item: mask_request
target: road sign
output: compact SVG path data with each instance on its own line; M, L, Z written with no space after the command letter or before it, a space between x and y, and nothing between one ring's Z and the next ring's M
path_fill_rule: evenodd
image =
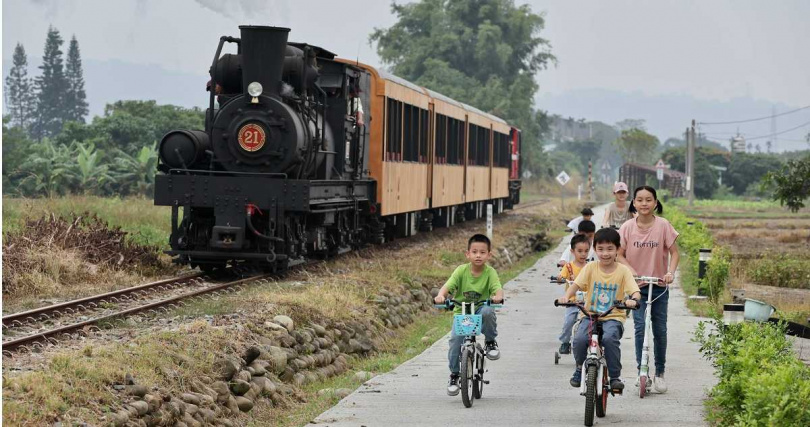
M656 168L657 176L657 180L660 182L664 180L664 170L666 166L663 161L663 160L659 159L655 166Z
M523 178L526 179L530 179L533 175L529 170L525 170L522 175Z
M564 171L561 172L561 173L556 176L556 179L561 186L565 186L570 179L570 176Z

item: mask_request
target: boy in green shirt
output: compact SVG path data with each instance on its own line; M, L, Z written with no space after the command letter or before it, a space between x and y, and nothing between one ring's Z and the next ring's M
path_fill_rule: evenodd
M465 302L477 302L482 300L491 299L493 303L501 303L503 299L503 291L496 270L487 264L491 254L491 243L488 237L481 234L475 234L469 239L466 257L470 262L457 267L434 299L436 304L443 304L450 294L454 300ZM496 340L497 332L496 314L491 307L483 305L476 308L476 314L482 315L482 332L485 336L486 343L485 348L487 358L491 360L499 360L500 354ZM451 333L448 355L449 365L451 374L447 389L448 396L456 396L459 392L460 351L465 337ZM461 314L461 306L456 306L453 314Z

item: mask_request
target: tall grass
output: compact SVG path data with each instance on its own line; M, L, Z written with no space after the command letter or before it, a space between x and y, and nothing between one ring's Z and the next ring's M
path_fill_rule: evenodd
M68 196L59 198L45 198L29 199L4 197L2 207L2 222L3 236L18 231L29 218L33 219L52 214L68 217L72 214L81 215L87 212L94 213L113 227L119 227L129 233L127 237L132 243L163 248L168 246L168 236L170 232L171 208L153 205L153 201L144 197L108 198L93 196Z

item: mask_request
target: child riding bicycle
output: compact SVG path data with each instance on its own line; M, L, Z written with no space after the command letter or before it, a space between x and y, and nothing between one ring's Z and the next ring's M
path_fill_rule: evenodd
M632 308L637 306L640 295L639 289L629 268L616 262L617 252L620 246L620 237L616 230L608 228L597 231L594 240L598 261L589 263L584 267L564 296L557 300L561 303L567 303L579 289L585 293L585 308L589 311L604 312L625 295L629 295L631 299L626 302L627 307ZM624 322L627 316L625 311L615 311L600 319L603 332L602 340L610 378L610 389L623 391L624 385L620 377L622 367L621 363L620 340L623 334ZM592 328L591 319L583 318L577 330L573 345L574 356L577 365L570 381L571 386L580 388L582 375L581 368L586 356L589 339L589 332Z
M594 215L592 209L587 207L582 209L581 215L575 218L568 222L567 226L574 234L578 234L578 228L579 224L583 221L591 221Z
M569 252L573 257L573 261L566 263L562 268L558 276L559 280L574 281L581 271L586 265L589 254L591 251L591 243L588 237L584 234L579 234L572 237L570 244L571 248ZM576 307L567 307L564 313L564 320L561 334L559 338L561 345L559 350L559 354L571 354L571 343L572 328L576 320L580 310ZM570 302L576 302L575 296ZM566 282L566 290L570 287Z
M496 270L487 264L491 254L491 242L485 235L475 234L469 240L465 256L471 262L458 266L433 300L437 304L442 304L449 295L453 295L453 299L462 302L477 302L483 299L490 299L495 303L501 303L503 299L503 291ZM500 354L496 340L497 334L497 324L494 309L485 305L477 307L476 314L482 315L482 331L485 336L485 348L487 359L496 360L500 358ZM447 388L448 395L453 396L459 394L459 358L461 346L464 340L464 336L451 333L448 354L450 377ZM457 305L454 310L454 314L461 314L461 307Z
M595 260L595 253L593 249L593 243L592 243L596 229L595 223L589 220L585 220L580 222L577 229L577 233L574 237L578 235L584 235L587 237L590 247L586 260L589 261ZM557 264L558 267L563 267L566 263L570 262L574 259L571 251L563 250L560 259Z

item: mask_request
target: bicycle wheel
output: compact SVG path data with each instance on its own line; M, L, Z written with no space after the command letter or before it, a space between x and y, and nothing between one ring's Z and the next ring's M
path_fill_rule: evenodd
M483 391L484 381L484 376L485 356L481 353L475 352L476 356L475 361L476 371L475 375L473 379L473 395L475 399L481 399Z
M640 398L644 398L646 394L647 384L647 375L641 375L639 378L639 396Z
M473 351L469 348L464 348L461 355L460 378L460 383L463 405L468 408L472 406L474 397L473 394L473 377L474 373L473 356Z
M601 395L597 396L595 404L595 412L597 417L604 417L606 413L607 400L609 391L609 385L607 368L605 366L603 369L603 380L601 386Z
M584 426L592 426L594 419L594 412L596 399L597 373L597 366L593 365L587 367L586 376L586 398L585 413Z

